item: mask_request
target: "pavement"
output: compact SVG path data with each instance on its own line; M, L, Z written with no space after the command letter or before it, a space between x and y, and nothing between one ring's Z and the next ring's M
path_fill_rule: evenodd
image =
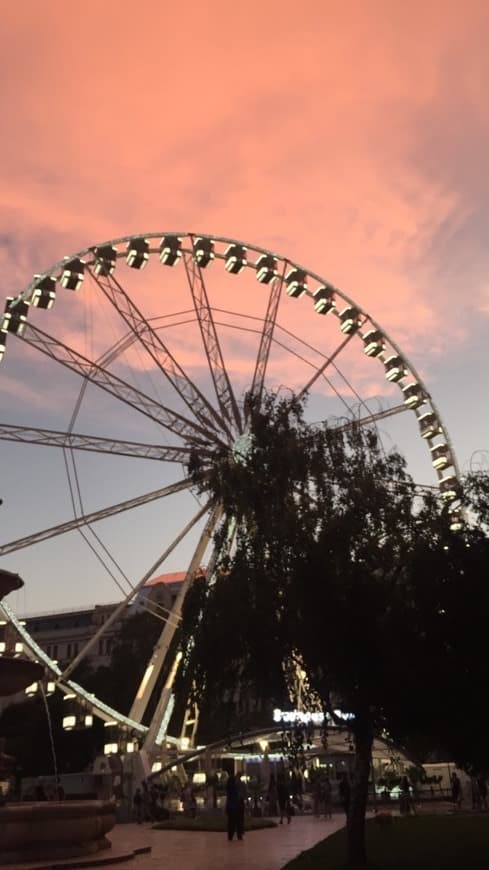
M117 826L109 835L116 852L132 851L144 846L151 846L151 853L138 855L133 859L120 865L122 870L163 870L168 867L180 870L267 870L280 870L290 860L345 825L345 816L338 812L331 820L319 819L309 815L293 817L290 824L279 825L275 828L246 832L243 841L235 840L228 842L226 833L186 831L154 830L148 825L129 824Z

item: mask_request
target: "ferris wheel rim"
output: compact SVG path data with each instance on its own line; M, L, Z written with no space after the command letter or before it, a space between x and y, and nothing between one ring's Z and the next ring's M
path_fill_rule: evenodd
M119 250L119 246L132 243L136 239L150 241L167 237L177 237L183 242L187 239L191 247L182 247L182 252L192 256L194 252L194 240L204 239L213 244L231 246L240 246L245 249L246 253L251 252L260 257L271 257L282 267L282 273L279 286L282 295L287 267L303 272L308 280L326 289L353 309L363 318L361 328L355 332L356 337L363 338L365 334L364 327L378 331L387 345L401 360L405 369L405 375L400 380L404 382L410 375L423 393L423 403L436 418L438 428L434 437L427 440L430 445L438 437L442 437L450 458L449 468L453 470L455 477L460 485L460 473L456 456L445 425L428 389L417 370L399 346L371 315L352 298L343 291L316 273L285 256L268 249L233 238L192 232L161 231L148 233L126 235L87 247L62 259L45 271L36 276L11 302L11 307L15 308L20 302L31 302L37 285L40 279L51 277L59 280L60 272L67 263L79 259L88 258L88 269L97 261L96 250L111 246L117 251L116 258L120 260L126 256L126 251ZM142 733L146 727L110 709L111 714L120 715L122 725L129 726ZM225 260L225 253L215 252L215 259ZM157 254L160 249L149 247L149 255ZM305 293L310 299L314 299L313 291L308 288ZM257 269L248 259L245 264L245 268ZM70 681L66 684L71 691L77 684ZM442 479L442 473L435 467L439 483ZM95 708L98 699L93 698L92 703Z

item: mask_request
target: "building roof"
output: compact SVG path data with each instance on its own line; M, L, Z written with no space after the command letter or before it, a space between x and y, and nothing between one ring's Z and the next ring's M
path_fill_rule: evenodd
M165 584L180 583L184 581L187 573L186 570L182 572L174 572L166 573L150 579L145 583L145 587L151 587L156 586L160 584ZM206 568L200 568L201 572L205 574Z

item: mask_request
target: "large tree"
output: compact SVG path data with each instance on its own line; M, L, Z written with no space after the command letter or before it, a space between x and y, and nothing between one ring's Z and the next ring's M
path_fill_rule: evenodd
M284 663L299 659L308 674L309 685L334 723L336 707L349 712L355 756L351 804L347 822L348 867L367 867L364 830L373 735L387 733L403 743L420 746L420 738L433 742L448 707L440 708L441 694L433 679L439 668L443 673L439 684L446 691L450 673L460 679L464 667L457 665L458 617L457 598L469 572L472 583L488 540L480 534L468 549L463 535L453 539L446 514L433 496L420 494L407 472L405 461L395 450L386 454L374 430L351 423L337 427L307 425L302 400L281 400L269 395L260 403L249 401L247 443L241 442L238 450L217 452L210 464L193 455L190 470L197 488L211 492L222 505L226 519L217 534L216 545L223 554L214 584L197 583L187 600L183 629L186 652L180 680L192 684L197 700L204 705L209 698L253 695L258 702L281 701L286 693ZM236 527L234 548L228 553L230 524ZM467 552L473 556L467 569Z

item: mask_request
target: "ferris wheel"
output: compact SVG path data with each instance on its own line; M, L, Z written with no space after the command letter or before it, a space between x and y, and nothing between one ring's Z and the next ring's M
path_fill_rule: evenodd
M419 485L436 488L449 507L454 530L462 524L459 471L448 434L427 387L400 347L361 305L322 277L281 255L234 239L190 233L171 232L129 236L101 243L67 257L40 274L18 295L8 297L0 324L0 354L5 396L12 396L9 419L0 422L1 460L5 501L11 502L9 535L0 542L0 555L27 577L34 563L46 587L46 598L59 600L60 581L51 596L47 589L55 576L65 576L69 600L78 600L82 592L92 604L104 579L116 584L123 601L87 645L63 668L45 654L7 604L0 613L19 632L29 656L43 662L52 681L96 715L133 733L151 750L169 738L167 730L173 703L172 687L179 661L167 662L188 588L204 564L210 577L217 554L212 551L213 531L223 518L219 507L193 492L187 469L192 450L212 459L216 447L239 454L247 437L246 395L260 399L266 390L288 390L309 397L307 411L312 422L374 425L386 446L396 445L408 458ZM186 567L185 578L153 652L129 715L123 715L84 690L71 677L74 668L153 576L177 565ZM149 728L141 723L164 664L169 675ZM195 720L188 714L185 725L195 727Z

